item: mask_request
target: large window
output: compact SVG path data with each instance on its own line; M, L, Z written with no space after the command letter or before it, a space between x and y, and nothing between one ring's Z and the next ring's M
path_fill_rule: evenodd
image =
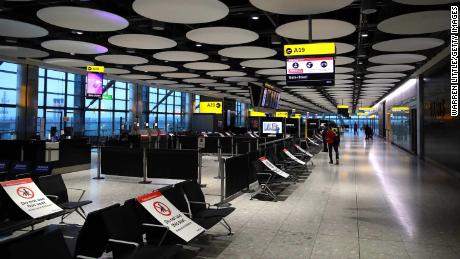
M149 104L148 111L149 125L155 126L165 132L175 132L188 130L188 121L186 118L187 111L186 106L191 104L189 100L190 96L188 93L149 87Z
M246 104L237 101L236 104L236 127L245 127L246 125Z
M16 114L17 92L17 65L12 63L2 62L0 65L0 131L0 139L11 139L15 138L16 122Z

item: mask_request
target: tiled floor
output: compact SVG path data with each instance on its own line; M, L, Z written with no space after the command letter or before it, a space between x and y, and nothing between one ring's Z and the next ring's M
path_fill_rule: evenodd
M200 258L381 258L460 258L460 186L459 181L434 166L425 164L401 150L378 139L368 142L359 137L345 136L342 141L340 165L329 165L326 153L320 153L314 159L315 167L312 174L306 181L292 186L285 192L289 194L286 200L277 202L250 200L247 193L231 202L237 209L228 219L235 234L231 236L225 236L225 229L220 226L211 229L208 235L196 244L205 248L198 254ZM94 171L84 171L65 175L66 185L74 187L82 187L88 190L86 197L94 201L88 208L89 211L151 191L152 186L136 184L139 179L130 179L109 177L104 180L91 180ZM220 180L214 178L217 174L217 163L214 157L204 157L203 182L208 185L204 190L209 201L218 201ZM67 222L82 223L78 217L72 216Z

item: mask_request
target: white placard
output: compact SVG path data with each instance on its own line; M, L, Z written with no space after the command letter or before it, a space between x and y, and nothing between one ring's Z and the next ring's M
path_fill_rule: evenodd
M301 152L307 155L311 158L313 157L313 155L299 146L300 145L295 144L294 146Z
M288 178L290 175L287 173L283 171L274 165L264 156L265 157L260 157L259 160L272 171L277 174L283 177L284 178Z
M205 231L205 229L197 224L181 212L172 204L158 191L154 191L154 192L140 196L136 198L139 203L143 205L146 210L153 216L163 225L169 227L169 230L185 241L188 242L197 236Z
M31 178L26 178L22 179L14 180L2 182L0 184L15 204L19 207L31 217L34 218L38 218L62 211L62 209L50 200L38 187L32 180Z
M247 133L251 136L249 137L256 138L255 135L254 136L251 132Z
M231 138L232 134L228 132L227 132L225 132L227 136L230 136Z
M318 146L320 145L311 139L307 137L307 141L308 140L313 144L317 146Z
M220 137L224 137L226 136L222 133L218 133Z
M205 137L198 137L198 145L197 143L198 148L205 148Z
M296 157L290 152L286 148L282 150L287 156L299 164L304 165L305 165L305 162L301 160Z

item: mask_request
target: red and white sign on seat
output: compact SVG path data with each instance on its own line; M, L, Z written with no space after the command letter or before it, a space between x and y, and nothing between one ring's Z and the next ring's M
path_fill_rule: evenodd
M274 165L264 156L265 157L260 157L259 160L268 168L273 172L283 177L284 178L288 178L290 175L277 167Z
M290 158L299 164L304 165L305 165L305 162L299 159L292 154L288 149L284 148L282 151Z
M313 155L299 146L299 145L296 144L295 147L301 152L305 154L311 158L312 156L313 158Z

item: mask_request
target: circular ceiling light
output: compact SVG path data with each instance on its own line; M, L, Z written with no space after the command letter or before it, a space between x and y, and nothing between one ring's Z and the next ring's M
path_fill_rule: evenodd
M183 81L187 83L196 83L201 84L210 83L214 83L218 80L211 79L201 78L190 78L188 79L184 79Z
M373 63L384 64L395 64L414 63L419 62L424 60L428 57L422 55L416 54L383 54L385 55L380 55L369 58L369 61Z
M257 78L251 77L228 77L223 79L225 80L223 81L232 82L254 82L258 80Z
M185 36L190 40L206 44L215 45L228 45L243 44L255 41L259 38L258 34L252 31L244 29L233 27L203 27L205 28L200 28L189 31Z
M120 74L129 74L130 72L129 70L117 68L110 68L106 67L105 69L104 67L104 72L108 74L113 74L115 75Z
M379 23L376 27L381 31L387 33L405 35L409 35L438 32L450 29L449 16L450 18L450 12L441 10L442 11L428 11L411 13L397 16L387 19Z
M65 40L51 40L40 43L43 48L59 52L79 54L100 54L105 53L109 50L105 47L97 44L86 42L81 41Z
M354 72L354 69L353 68L345 67L335 67L335 73L347 73Z
M48 35L48 31L45 29L36 25L19 21L7 19L0 18L0 36L16 38L35 38L42 37Z
M45 63L46 63L54 65L70 67L84 67L94 65L94 63L90 61L76 59L60 58L49 58L51 59L46 59L42 61Z
M354 1L352 0L328 0L316 1L294 0L285 0L281 1L277 0L250 0L250 3L259 9L273 13L288 15L307 15L323 13L329 12L340 9L349 5Z
M154 84L163 85L168 85L175 84L179 83L177 81L169 80L164 80L158 79L160 80L148 80L147 82Z
M95 59L101 62L107 63L118 64L134 65L147 63L149 61L146 59L141 57L129 55L100 55L102 56L97 56Z
M186 62L204 60L209 58L209 56L208 55L197 52L185 51L162 51L164 52L159 52L153 55L154 58L161 60L169 61L182 62Z
M336 54L338 55L350 52L355 50L355 46L350 44L344 43L339 43L337 42L335 43L336 47Z
M165 49L174 47L178 44L176 41L163 37L145 34L122 34L113 36L108 39L109 43L118 46L126 48L139 49Z
M339 79L341 80L335 80L335 82L333 82L337 85L344 84L352 84L354 83L353 80L345 80Z
M162 73L169 72L173 72L179 70L176 68L171 66L153 65L141 65L139 66L134 66L133 69L135 70L147 72L153 72Z
M165 73L161 74L162 77L171 78L185 79L186 78L195 78L200 76L199 74L191 73L171 72L173 73Z
M286 80L286 76L270 76L272 77L268 77L267 79L273 81L284 81Z
M154 76L139 74L125 74L127 75L122 75L120 76L121 78L137 80L147 80L156 79L156 77Z
M424 50L434 48L443 45L444 41L440 39L432 38L400 38L402 39L397 39L380 42L372 46L372 48L379 51L394 52L408 52Z
M226 87L231 85L232 84L220 83L205 83L200 85L203 85L201 86L210 87Z
M351 79L355 76L348 74L335 74L335 80Z
M354 62L356 60L353 58L341 56L336 56L335 59L335 64L336 66L349 64Z
M287 82L285 81L279 81L278 80L277 85L286 86L287 84Z
M363 83L370 84L382 84L391 83L395 83L400 81L400 79L367 79L363 81L365 82Z
M373 72L402 72L411 70L415 69L415 67L410 65L378 65L380 66L376 66L368 67L367 70Z
M49 53L40 50L29 48L24 47L12 46L0 45L0 55L19 58L41 58L49 56Z
M363 84L364 87L393 87L394 85L394 83L383 83L385 84L379 83L376 84L374 83L370 84Z
M240 63L240 64L243 67L258 68L275 68L282 67L286 66L286 65L285 61L270 59L256 59L252 60L247 60Z
M437 5L448 4L452 4L460 2L460 0L392 0L395 2L408 5Z
M132 6L133 10L140 15L154 20L171 23L193 24L213 22L221 19L227 16L229 12L229 8L224 4L217 0L186 0L188 1L180 0L135 0Z
M50 24L61 27L75 30L100 32L121 30L128 27L129 23L125 18L112 13L100 10L88 8L68 6L55 6L43 8L37 11L38 18Z
M225 64L212 62L194 62L190 63L187 63L183 65L186 68L196 70L225 70L230 68L230 66Z
M274 50L269 48L254 46L240 46L236 47L233 47L225 48L219 51L218 52L219 55L226 57L233 58L237 58L241 59L245 58L252 59L261 58L265 58L270 57L276 55L277 52Z
M183 88L184 90L191 90L193 89L184 89L185 88L194 88L194 85L188 84L171 84L169 85L168 86L168 87L177 88ZM197 90L198 89L194 89L193 90Z
M265 75L286 75L286 69L261 69L263 70L258 70L255 72L256 74Z
M245 76L246 74L245 72L235 71L213 71L205 73L210 76L217 77L230 77Z
M328 19L312 19L312 26L313 30L312 35L313 40L321 40L338 38L346 36L352 34L356 29L354 25L348 22L338 20ZM293 39L304 40L308 40L309 36L309 31L308 20L301 20L284 24L276 28L276 33L280 36Z
M382 78L401 78L406 76L406 74L400 73L371 73L373 74L368 74L364 76L367 78L373 78L377 79Z

